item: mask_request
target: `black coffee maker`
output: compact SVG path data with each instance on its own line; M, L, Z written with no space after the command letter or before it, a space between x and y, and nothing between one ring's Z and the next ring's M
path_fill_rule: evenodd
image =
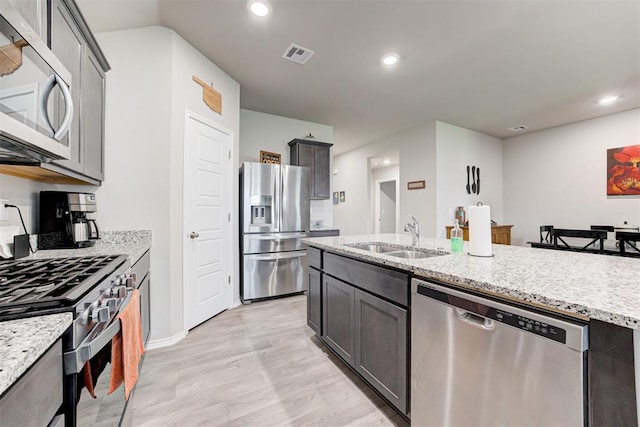
M40 196L40 206L38 244L39 249L81 248L92 246L95 240L100 238L100 233L95 220L87 218L87 214L95 213L97 209L95 195L91 193L48 191L41 191Z

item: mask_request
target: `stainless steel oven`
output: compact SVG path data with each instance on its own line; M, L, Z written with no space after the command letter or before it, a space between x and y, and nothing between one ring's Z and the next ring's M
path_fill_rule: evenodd
M73 116L73 106L70 93L71 75L56 57L37 33L8 1L2 0L0 4L0 161L4 163L25 163L55 159L68 159L70 155L68 132Z

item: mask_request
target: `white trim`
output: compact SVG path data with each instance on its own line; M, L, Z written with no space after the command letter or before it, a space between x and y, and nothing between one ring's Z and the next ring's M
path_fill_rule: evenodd
M187 177L189 157L189 151L187 145L187 136L189 119L196 120L207 126L217 130L229 136L231 142L228 147L230 154L227 159L229 163L226 169L227 193L227 200L230 215L233 209L233 143L234 135L232 131L188 109L185 109L185 115L183 141L183 180L182 203L183 210L182 239L189 234L187 218L188 217L187 208L187 198L186 185L188 181ZM182 257L183 263L182 268L183 326L186 332L188 330L187 313L188 309L187 286L187 268L186 264L188 247L183 241L182 250ZM229 288L228 295L227 310L233 306L234 272L233 266L234 264L233 254L230 254L231 258L227 263L227 273L231 278L230 283L226 283ZM232 222L228 222L228 226L225 229L225 240L231 243L233 238L232 231Z
M152 340L149 341L146 347L146 350L152 350L170 346L175 345L188 335L188 331L185 330L178 333L171 337L164 338Z

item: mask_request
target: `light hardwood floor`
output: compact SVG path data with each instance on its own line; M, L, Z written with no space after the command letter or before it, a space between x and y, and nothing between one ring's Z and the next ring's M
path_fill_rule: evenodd
M283 426L287 425L304 426L405 426L409 425L322 345L306 325L306 296L297 296L238 307L224 312L192 330L184 340L171 347L148 351L133 402L133 426Z

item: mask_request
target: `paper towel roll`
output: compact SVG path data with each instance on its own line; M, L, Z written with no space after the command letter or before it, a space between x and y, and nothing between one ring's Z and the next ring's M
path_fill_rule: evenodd
M468 206L469 230L469 245L470 249L469 254L475 256L479 256L488 257L492 256L491 222L490 210L490 206L486 205L482 206Z

